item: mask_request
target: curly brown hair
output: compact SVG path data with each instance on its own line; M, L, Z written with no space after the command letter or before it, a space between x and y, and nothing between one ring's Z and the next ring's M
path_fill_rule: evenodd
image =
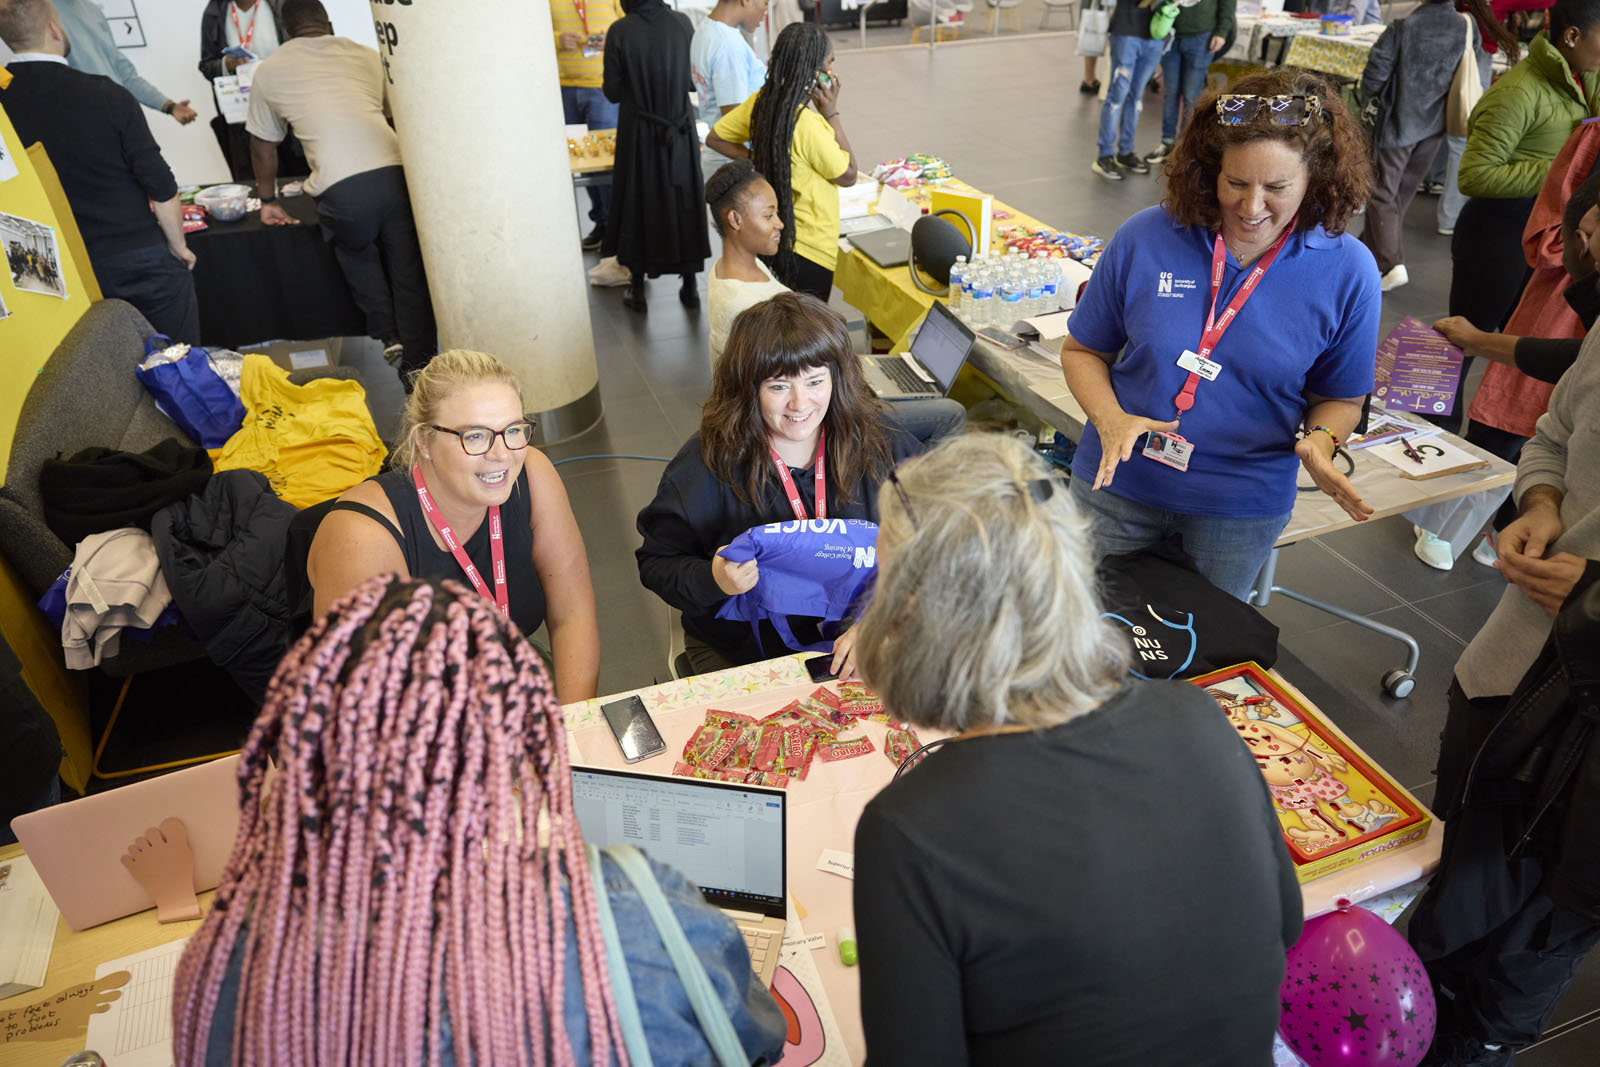
M702 457L707 467L747 505L754 506L777 481L769 455L768 433L758 403L762 384L771 378L789 378L824 366L829 370L833 389L823 424L826 436L826 459L831 482L845 503L854 502L853 490L864 479L882 480L893 466L892 453L879 420L878 407L843 321L820 300L804 293L784 292L744 310L734 320L722 358L715 367L710 395L704 404L700 431Z
M1217 186L1223 154L1227 148L1264 139L1278 140L1297 149L1308 171L1308 183L1295 226L1301 233L1321 224L1330 235L1342 234L1350 218L1372 193L1372 168L1366 135L1342 103L1336 90L1319 76L1301 69L1283 68L1241 79L1225 91L1232 94L1316 96L1321 114L1302 126L1276 126L1262 118L1236 127L1217 122L1215 111L1220 92L1207 92L1194 106L1193 115L1165 164L1167 191L1162 205L1180 223L1218 230L1221 220Z

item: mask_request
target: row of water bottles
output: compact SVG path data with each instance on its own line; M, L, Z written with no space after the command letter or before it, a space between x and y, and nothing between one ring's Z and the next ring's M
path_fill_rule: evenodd
M1010 254L967 262L966 256L958 256L950 272L949 309L973 329L991 326L1008 329L1019 320L1058 310L1058 293L1063 280L1058 261L1038 252L1031 261L1025 254L1013 249Z

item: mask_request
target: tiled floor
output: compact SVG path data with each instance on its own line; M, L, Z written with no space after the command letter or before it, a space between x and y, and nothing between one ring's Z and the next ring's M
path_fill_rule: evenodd
M1070 36L1044 36L992 43L848 53L841 45L838 66L847 89L840 101L846 129L863 165L920 151L943 154L959 176L1063 230L1109 235L1123 218L1158 199L1160 190L1150 177L1111 184L1090 173L1099 104L1076 91L1081 70ZM1408 700L1388 700L1379 693L1379 674L1403 661L1398 644L1280 597L1264 610L1283 632L1281 669L1378 761L1426 800L1431 799L1433 763L1453 664L1504 588L1497 573L1465 558L1449 574L1431 570L1413 558L1410 526L1393 518L1296 546L1283 553L1278 582L1399 626L1414 635L1423 649L1416 690ZM591 290L591 308L606 418L590 433L548 449L555 460L613 452L669 457L695 428L708 377L704 312L685 312L676 301L676 280L652 282L650 313L640 316L621 308L619 289ZM561 468L587 543L601 613L603 693L643 685L667 674L667 609L636 579L634 516L652 495L662 465L638 460L584 459ZM1384 328L1410 313L1430 320L1444 312L1450 276L1448 239L1434 233L1434 199L1420 196L1407 219L1407 261L1412 282L1385 297ZM1600 1063L1600 961L1591 959L1557 1015L1550 1037L1518 1060L1530 1067ZM373 404L387 430L400 395L373 351L357 353L374 381ZM1159 136L1159 97L1150 96L1140 126L1138 150L1153 148Z

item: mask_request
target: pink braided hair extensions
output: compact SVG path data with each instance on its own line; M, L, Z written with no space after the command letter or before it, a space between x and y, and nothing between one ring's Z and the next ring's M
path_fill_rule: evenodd
M592 1062L627 1067L590 874L572 803L565 734L549 677L532 649L488 601L455 582L417 582L380 575L347 594L285 655L240 758L240 829L209 914L184 951L176 976L173 1016L175 1062L187 1067L204 1063L230 960L242 959L231 1045L233 1063L246 1067L362 1063L439 1064L448 1014L454 1057L461 1066L523 1063L575 1067L563 1013L567 929L574 928Z

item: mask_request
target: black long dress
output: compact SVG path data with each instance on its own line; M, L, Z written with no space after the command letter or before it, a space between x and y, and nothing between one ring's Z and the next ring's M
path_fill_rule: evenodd
M603 250L633 272L652 276L700 272L710 252L702 193L698 137L688 95L693 88L689 55L694 28L687 16L668 8L661 0L623 0L626 15L610 27L605 43L603 90L606 97L619 105L612 204Z

